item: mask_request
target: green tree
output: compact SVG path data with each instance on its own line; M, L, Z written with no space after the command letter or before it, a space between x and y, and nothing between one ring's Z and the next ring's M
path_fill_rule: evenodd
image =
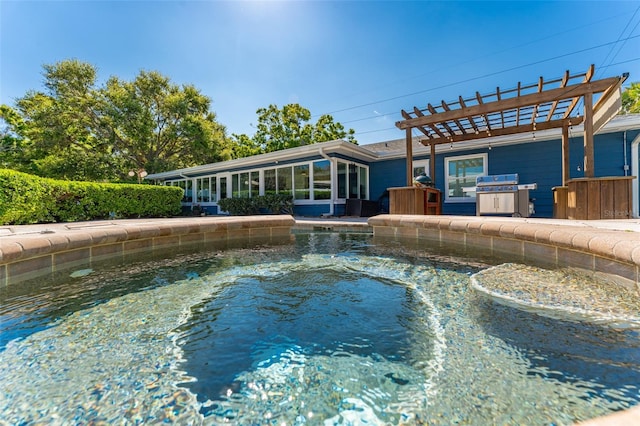
M264 152L271 152L295 147L305 145L312 143L311 134L311 127L308 123L311 116L309 111L298 104L289 104L280 109L273 104L266 108L261 108L257 110L258 118L257 130L254 136L254 141L263 148Z
M233 158L242 158L260 154L263 153L262 147L250 137L244 134L232 134L231 138L233 149Z
M21 143L31 172L43 176L79 180L124 180L130 171L158 172L231 158L233 154L224 126L218 123L214 113L209 110L211 101L191 85L178 86L157 72L141 72L131 83L112 76L102 88L96 85L97 70L94 66L75 60L68 60L51 65L44 65L45 91L40 92L32 91L16 102L16 111L23 121L15 120L7 111L2 118L11 132L3 132L3 143ZM19 165L14 162L13 169Z
M142 72L131 82L123 81L115 77L110 78L102 92L107 104L106 116L111 130L111 142L115 150L135 169L143 169L150 173L224 160L231 158L232 152L225 134L227 129L216 121L214 113L209 111L211 100L202 94L192 85L179 86L171 83L169 79L156 72Z
M24 130L24 121L19 113L12 108L6 105L0 105L0 167L5 168L9 168L13 167L21 171L27 171L28 163L25 159L25 152L27 148L25 139L21 135Z
M640 113L640 82L634 82L629 85L622 93L622 108L621 113L624 114Z
M315 123L311 123L311 114L309 110L298 104L287 104L280 109L277 105L271 105L257 110L258 122L254 136L250 138L246 135L233 135L235 158L262 153L266 153L316 143L339 139L345 139L349 142L356 143L353 129L345 130L343 125L334 121L333 117L329 115L322 115Z
M29 148L24 154L29 164L30 171L42 176L80 180L103 180L116 178L121 164L120 158L114 155L104 136L108 133L102 113L104 102L96 88L96 69L91 65L75 60L70 60L44 66L45 92L31 91L17 101L17 108L23 119L23 125L16 130Z
M334 121L333 116L324 114L320 117L313 128L313 133L312 137L315 142L323 142L338 139L344 139L348 142L357 144L355 137L355 131L352 129L346 130L342 124Z

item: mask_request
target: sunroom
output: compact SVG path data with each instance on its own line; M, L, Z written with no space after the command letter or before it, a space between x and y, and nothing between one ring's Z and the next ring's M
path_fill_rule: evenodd
M325 142L239 159L148 175L146 179L162 184L181 187L184 191L183 210L189 211L195 208L207 214L225 214L218 205L219 200L227 198L248 198L270 194L280 194L293 195L294 214L304 216L343 215L346 211L347 200L369 200L369 163L377 158L375 154L354 144L339 140Z

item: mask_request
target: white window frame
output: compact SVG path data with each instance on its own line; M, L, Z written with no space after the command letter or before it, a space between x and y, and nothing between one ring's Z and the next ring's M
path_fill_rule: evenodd
M469 197L457 197L449 196L449 162L456 161L474 158L483 158L483 168L482 175L488 175L488 153L476 153L478 154L473 154L457 156L445 157L444 166L445 170L444 175L445 198L444 201L448 203L476 203L476 195Z
M225 192L227 196L226 198L230 198L232 194L232 187L231 176L232 174L228 172L223 172L225 173L220 173L216 174L216 197L215 204L218 205L218 202L221 198L222 179L225 179Z
M349 176L349 166L354 165L358 167L357 178L356 176L359 196L358 199L364 199L369 200L370 194L370 170L369 166L355 161L352 161L340 159L336 161L335 171L332 175L332 187L335 186L336 199L342 201L346 201L346 199L349 199L349 190L351 182ZM346 198L342 197L339 197L338 186L338 175L339 163L346 164ZM360 194L360 177L359 168L362 168L366 170L366 175L367 185L366 189L365 194Z

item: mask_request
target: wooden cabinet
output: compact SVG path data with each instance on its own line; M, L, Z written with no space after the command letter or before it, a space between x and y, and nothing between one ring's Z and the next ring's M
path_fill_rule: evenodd
M585 220L596 219L628 219L632 217L632 180L636 177L630 176L619 177L581 178L569 180L567 184L567 219Z
M389 188L390 214L413 214L422 215L426 214L433 215L437 215L441 214L441 193L437 188L409 186L411 187L405 187Z

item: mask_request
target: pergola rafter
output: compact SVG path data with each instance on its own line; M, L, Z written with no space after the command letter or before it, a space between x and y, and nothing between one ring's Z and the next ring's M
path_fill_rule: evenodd
M615 108L621 85L629 74L593 81L594 68L592 64L586 72L572 75L567 70L561 78L546 80L541 76L535 84L523 85L519 82L515 88L504 91L497 87L495 93L483 95L476 91L475 97L466 99L460 96L457 101L449 103L441 101L439 107L428 103L426 108L414 107L412 112L401 111L404 120L397 122L396 126L407 133L407 146L409 147L412 128L418 129L425 137L420 141L425 145L430 145L432 154L437 144L471 141L492 137L560 128L564 129L584 122L585 132L585 176L593 177L593 142L594 122L597 122L595 132L614 115L610 114ZM575 109L582 99L584 103L584 111L582 115ZM407 158L408 171L412 169L412 159ZM568 178L568 169L563 174L563 184ZM407 184L411 186L411 175L407 173ZM594 106L594 97L600 97ZM563 137L563 146L569 142Z

